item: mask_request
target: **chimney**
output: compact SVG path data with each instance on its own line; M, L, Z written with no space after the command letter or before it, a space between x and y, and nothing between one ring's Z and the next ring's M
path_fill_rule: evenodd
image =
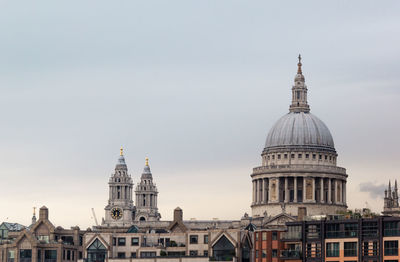
M178 207L174 209L174 221L183 221L183 212L181 208Z
M307 211L306 207L298 207L298 221L303 221L307 215Z
M49 212L47 207L44 206L40 208L39 213L39 219L49 220L48 219L48 212Z

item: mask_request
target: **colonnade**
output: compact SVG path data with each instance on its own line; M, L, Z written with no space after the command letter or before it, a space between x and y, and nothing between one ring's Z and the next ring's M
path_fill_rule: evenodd
M346 180L342 179L322 177L300 176L278 176L280 177L260 178L253 179L253 205L273 203L316 203L335 204L346 205Z

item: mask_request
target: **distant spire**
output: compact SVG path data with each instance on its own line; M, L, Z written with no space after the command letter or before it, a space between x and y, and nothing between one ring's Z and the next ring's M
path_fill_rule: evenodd
M123 147L121 145L120 150L120 156L123 156Z
M302 70L301 66L302 68L301 58L301 54L299 54L298 58L298 62L297 66L298 64L298 69L297 74L302 74Z
M145 159L145 165L148 166L149 166L149 159L147 156Z
M31 222L32 225L36 223L37 219L36 218L36 207L33 207L33 210L32 223Z
M305 78L303 74L302 73L302 65L301 61L302 57L299 53L298 60L298 65L297 74L295 75L294 84L292 87L292 102L289 108L290 113L291 112L298 113L304 112L302 113L308 113L310 110L310 108L307 101L307 87L305 84Z

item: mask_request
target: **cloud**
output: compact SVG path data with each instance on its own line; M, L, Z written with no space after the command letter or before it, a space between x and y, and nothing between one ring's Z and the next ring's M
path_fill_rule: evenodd
M359 186L361 192L365 192L369 193L370 197L375 199L379 197L379 198L383 198L384 196L384 191L386 188L387 187L383 184L377 185L376 183L368 182L364 182L366 183L361 183Z

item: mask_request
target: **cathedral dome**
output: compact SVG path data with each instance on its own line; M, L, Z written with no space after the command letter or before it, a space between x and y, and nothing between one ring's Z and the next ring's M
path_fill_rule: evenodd
M290 112L278 120L269 132L265 144L265 150L278 149L283 148L287 149L306 148L321 150L335 151L333 139L328 127L318 118L311 113L303 112L296 113Z

